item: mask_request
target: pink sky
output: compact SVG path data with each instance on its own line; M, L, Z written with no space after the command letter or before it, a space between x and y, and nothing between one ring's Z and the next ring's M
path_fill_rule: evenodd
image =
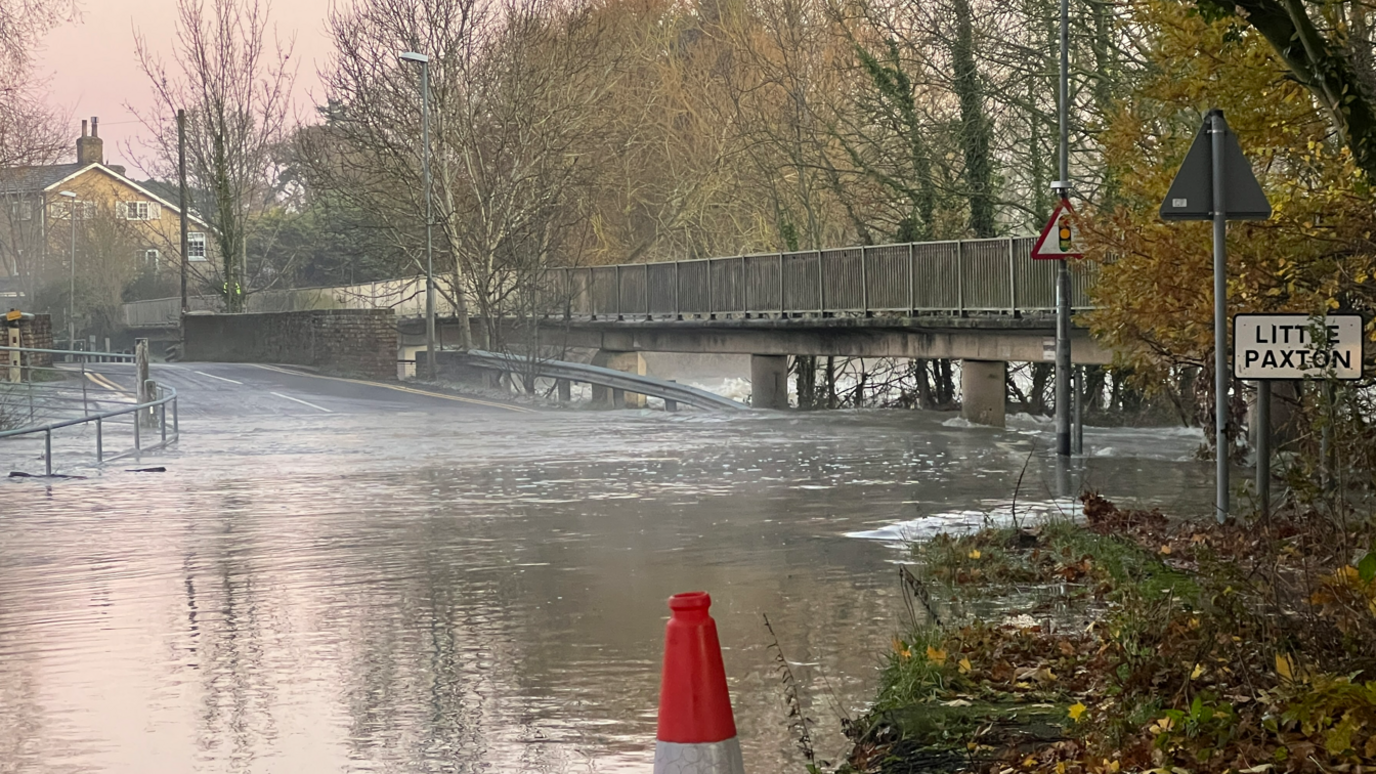
M150 43L151 48L166 61L170 61L175 30L176 0L82 0L81 21L65 25L48 34L36 63L36 72L47 76L49 102L61 114L69 114L73 153L82 120L98 115L106 162L126 165L134 175L136 164L126 150L126 143L137 142L145 130L125 105L146 109L153 104L149 82L139 66L134 49L134 29L138 29ZM298 108L304 118L311 119L313 98L321 92L316 72L328 60L330 44L324 33L324 20L331 0L274 0L269 18L284 41L295 33L294 60L298 61L297 90Z

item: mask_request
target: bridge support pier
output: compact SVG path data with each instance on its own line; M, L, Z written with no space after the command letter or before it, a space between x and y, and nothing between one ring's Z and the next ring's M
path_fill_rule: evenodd
M560 404L567 404L571 402L571 382L566 379L558 379L556 383L557 399Z
M788 357L780 355L751 355L751 404L753 408L774 409L788 409Z
M1006 389L1006 362L963 359L961 363L961 388L962 416L971 423L997 427L1005 427Z
M599 366L642 376L646 375L646 364L639 351L628 351L599 350L592 359L592 365ZM645 396L634 393L630 393L601 386L592 385L592 405L615 408L645 408Z

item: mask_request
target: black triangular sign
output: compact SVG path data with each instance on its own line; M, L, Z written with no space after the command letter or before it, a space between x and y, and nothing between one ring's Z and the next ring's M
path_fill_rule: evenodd
M1222 111L1210 111L1189 150L1160 208L1160 217L1164 220L1212 220L1214 216L1211 124L1212 114L1217 112L1222 119ZM1233 133L1223 121L1224 131L1226 220L1267 220L1271 215L1271 207Z

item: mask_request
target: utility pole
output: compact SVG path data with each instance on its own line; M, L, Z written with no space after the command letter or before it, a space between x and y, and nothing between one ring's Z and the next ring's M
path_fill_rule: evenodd
M1071 287L1069 269L1066 257L1060 257L1057 262L1056 323L1055 415L1057 454L1067 458L1071 452L1070 418L1071 390L1070 297ZM1061 0L1060 7L1059 148L1059 179L1053 186L1064 202L1068 200L1070 188L1068 134L1068 29L1069 25L1068 0Z
M433 265L433 202L430 163L429 115L429 56L416 52L403 52L398 56L401 61L418 63L421 67L422 113L423 146L422 153L423 183L426 206L426 340L428 366L427 375L429 380L436 381L435 324L435 309ZM461 316L460 325L465 327L469 324L466 317ZM461 332L461 341L466 341L466 337Z
M185 109L178 109L177 119L179 150L178 162L179 168L179 178L180 264L181 311L184 316L189 311L188 288L188 252L189 248L188 227L188 212L185 151L186 142L185 121Z
M69 303L68 326L68 350L75 350L75 273L76 251L76 236L77 194L71 191L64 190L58 194L67 199L69 204L69 218L71 229L71 250L69 266Z

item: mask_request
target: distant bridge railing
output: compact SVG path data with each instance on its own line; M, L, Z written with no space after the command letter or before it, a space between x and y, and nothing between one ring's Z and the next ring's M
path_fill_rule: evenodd
M651 263L554 269L556 292L566 299L569 316L596 319L778 315L846 315L954 313L1003 313L1012 314L1054 312L1056 305L1056 261L1030 259L1033 237L900 244ZM1088 290L1094 279L1091 265L1072 266L1072 309L1090 309Z
M421 276L343 286L268 290L251 293L245 299L246 312L272 312L354 308L393 308L398 317L423 317L425 306L425 279ZM125 303L123 309L126 327L138 329L159 328L176 328L180 325L181 303L180 296ZM223 311L223 300L214 296L192 296L187 299L190 311ZM436 314L450 317L453 313L452 305L442 292L436 295Z

